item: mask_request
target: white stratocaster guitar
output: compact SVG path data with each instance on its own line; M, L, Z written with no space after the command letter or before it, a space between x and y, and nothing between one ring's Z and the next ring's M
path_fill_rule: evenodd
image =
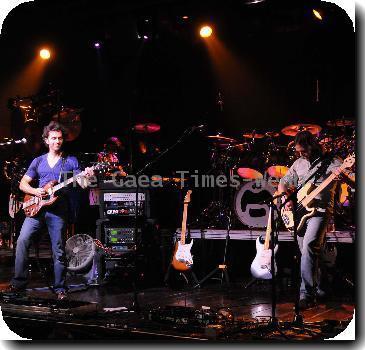
M315 207L311 207L312 202L317 195L322 191L338 176L332 173L318 186L313 185L312 183L308 183L302 188L301 188L297 194L297 203L296 216L298 224L297 229L298 231L302 228L305 223L307 219L315 215L317 208ZM281 210L281 216L285 226L288 230L293 231L294 227L294 221L293 212L285 209L284 206ZM355 162L355 154L351 154L345 159L343 163L339 168L341 171L352 166Z
M191 190L188 190L184 200L184 204L182 224L181 233L181 239L176 243L175 250L173 255L172 264L175 270L182 271L190 270L193 264L193 261L191 253L191 248L193 244L193 239L189 244L185 244L187 215L188 205L190 201L190 196L192 192Z
M252 276L258 279L272 279L271 264L272 251L270 246L271 236L271 221L272 209L270 208L267 227L266 231L265 240L260 235L256 240L256 249L257 253L251 265L251 272ZM278 245L275 245L274 250L274 259L278 249ZM277 267L275 261L275 272L277 272Z

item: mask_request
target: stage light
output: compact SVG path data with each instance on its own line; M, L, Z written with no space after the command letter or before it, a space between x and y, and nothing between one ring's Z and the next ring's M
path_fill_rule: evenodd
M204 38L210 37L212 35L213 31L211 27L209 26L202 26L200 30L200 36Z
M186 15L184 15L183 17L182 15L182 19L186 20L190 18Z
M97 42L94 43L94 48L98 49L101 48L101 43L97 41Z
M314 15L317 19L322 20L323 19L319 11L318 11L314 9L312 11Z
M41 49L39 53L40 57L45 60L49 59L51 55L50 51L47 49Z

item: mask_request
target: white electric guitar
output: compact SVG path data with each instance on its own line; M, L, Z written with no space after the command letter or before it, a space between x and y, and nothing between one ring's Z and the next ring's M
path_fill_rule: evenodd
M331 173L318 187L309 182L298 191L297 196L297 203L296 216L298 224L297 228L298 232L303 226L308 218L314 216L317 211L317 207L312 207L311 205L316 196L328 186L336 177L335 173ZM294 221L293 212L289 210L286 210L284 206L281 210L281 216L285 226L292 232L294 228ZM339 168L341 171L352 166L355 162L355 154L351 154L345 159L343 163Z
M191 248L193 244L193 240L188 244L185 243L186 231L187 213L188 209L188 205L190 201L190 196L192 192L191 190L188 190L184 200L184 205L182 225L181 232L181 237L180 241L177 241L175 248L172 261L172 265L176 270L181 271L185 271L191 269L192 265L193 265L193 261L191 253Z
M270 208L267 227L266 231L265 240L260 235L256 240L256 255L251 265L251 272L252 276L258 279L272 279L271 259L272 255L272 251L270 246L271 236L271 221L272 209ZM275 260L275 256L278 249L278 245L275 245L274 250L274 262L275 272L277 272L277 268Z

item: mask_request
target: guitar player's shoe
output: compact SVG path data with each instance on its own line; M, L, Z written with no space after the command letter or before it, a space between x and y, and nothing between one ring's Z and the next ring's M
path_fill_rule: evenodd
M11 284L10 284L5 288L0 291L0 292L4 294L25 294L26 292L26 288L24 287L20 288L15 286Z
M301 298L299 301L299 309L302 310L306 310L315 307L317 304L315 299L313 298Z

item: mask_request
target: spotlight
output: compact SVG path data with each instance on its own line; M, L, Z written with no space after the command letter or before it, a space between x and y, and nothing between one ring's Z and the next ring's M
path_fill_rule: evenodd
M44 48L45 49L41 49L39 53L40 57L45 60L49 59L51 55L49 50Z
M181 19L185 20L189 19L189 16L185 15L181 17L183 18Z
M213 31L211 27L209 26L202 26L200 30L200 36L204 38L210 37Z
M318 11L314 9L312 11L314 15L317 19L322 20L323 19L319 11Z
M95 42L94 43L94 48L97 49L101 48L101 43L97 41Z

